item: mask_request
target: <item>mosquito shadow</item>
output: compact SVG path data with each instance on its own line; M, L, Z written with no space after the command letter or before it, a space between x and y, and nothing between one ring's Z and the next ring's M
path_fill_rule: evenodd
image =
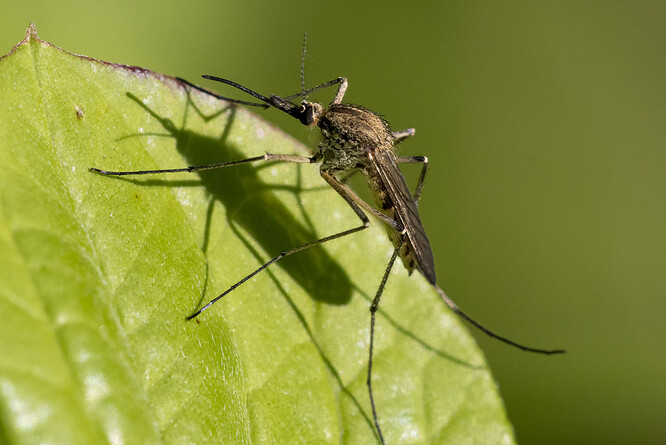
M257 171L267 167L266 163L253 166L240 166L198 173L200 180L171 181L150 179L146 180L130 179L134 182L146 185L205 186L211 196L211 203L208 207L203 251L207 253L214 200L219 200L226 208L228 226L257 260L261 262L266 261L248 239L246 233L259 242L271 257L286 249L314 240L326 234L315 234L311 220L300 201L297 203L307 227L298 222L280 200L276 198L275 191L284 190L300 193L312 191L303 189L301 179L301 168L308 168L299 164L293 165L297 173L296 186L274 186L264 183L258 176ZM350 300L353 286L343 269L326 252L322 246L316 246L281 260L278 264L316 300L332 304L345 304ZM128 93L128 97L159 121L176 141L178 150L184 155L189 165L198 165L242 159L244 155L227 140L233 124L235 115L235 107L228 108L229 117L221 137L215 139L177 128L170 120L162 118L136 97ZM270 267L264 271L277 287L294 313L343 394L351 400L361 414L369 429L375 432L371 418L355 395L345 386L339 373L318 342L303 313L277 278ZM316 190L329 187L324 185Z
M172 181L165 174L158 179L130 178L125 179L140 185L199 186L205 187L213 200L218 201L225 207L227 215L266 251L268 255L264 260L274 257L284 250L312 241L330 233L316 234L306 217L307 227L297 220L292 213L275 194L275 188L261 179L253 165L241 165L222 169L197 172L198 180ZM341 305L347 303L352 297L352 283L340 265L319 245L280 260L277 265L285 271L316 300L330 304ZM185 158L187 165L201 165L238 160L246 158L237 145L229 141L228 136L234 124L236 109L233 105L223 110L229 116L220 138L208 137L189 130L177 128L171 120L163 117L144 104L142 100L128 92L127 97L137 104L160 123L166 131L176 142L177 149ZM229 277L232 284L243 277ZM188 106L193 106L188 98Z
M319 343L305 316L275 275L269 268L266 272L275 285L283 295L286 301L296 316L311 342L315 347L321 359L340 389L341 393L348 397L356 407L361 414L370 430L376 435L373 422L370 416L356 397L344 383L340 374ZM250 252L259 260L260 254L255 250L251 244L238 229L232 221L229 221L230 228L239 238Z

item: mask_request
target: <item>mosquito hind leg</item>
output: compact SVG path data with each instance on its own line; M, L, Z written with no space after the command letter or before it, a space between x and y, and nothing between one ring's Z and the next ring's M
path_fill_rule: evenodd
M374 338L376 318L376 313L378 309L381 297L389 277L390 273L397 258L404 242L404 238L403 240L394 251L385 271L381 282L370 307L371 318L370 323L369 354L367 378L366 382L368 390L374 424L381 443L385 444L379 423L375 401L372 386L372 371L374 347Z

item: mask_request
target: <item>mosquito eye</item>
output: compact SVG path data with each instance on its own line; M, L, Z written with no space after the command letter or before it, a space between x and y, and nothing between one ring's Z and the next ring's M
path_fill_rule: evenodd
M312 106L307 109L306 116L307 125L312 125L315 121L315 110Z
M316 119L316 112L313 106L306 105L302 105L299 109L300 113L300 121L303 125L310 126L314 124Z

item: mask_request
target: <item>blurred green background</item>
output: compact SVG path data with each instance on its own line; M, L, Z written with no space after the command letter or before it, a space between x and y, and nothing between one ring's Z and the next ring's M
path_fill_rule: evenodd
M205 72L237 80L264 93L298 93L302 35L309 31L305 78L309 86L344 74L351 81L346 99L381 112L398 129L414 126L418 135L402 145L402 154L429 156L431 166L420 209L434 249L439 282L464 310L492 329L532 346L568 348L567 356L551 357L529 355L477 335L496 377L520 444L666 444L666 353L666 192L666 2L597 1L453 2L445 1L379 2L173 1L55 2L39 1L14 3L0 15L0 52L5 53L23 37L29 21L35 21L40 37L66 50L109 61L135 65L202 83L197 77ZM317 137L277 113L261 113L310 145ZM410 181L416 179L417 168L408 166Z

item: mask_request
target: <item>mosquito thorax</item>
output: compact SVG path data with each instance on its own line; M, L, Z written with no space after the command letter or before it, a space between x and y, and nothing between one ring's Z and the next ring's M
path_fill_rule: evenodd
M378 114L360 106L347 104L331 104L328 109L324 111L318 123L324 138L328 140L331 145L342 148L353 149L366 149L370 147L391 149L395 142L393 134L387 122L381 118Z

